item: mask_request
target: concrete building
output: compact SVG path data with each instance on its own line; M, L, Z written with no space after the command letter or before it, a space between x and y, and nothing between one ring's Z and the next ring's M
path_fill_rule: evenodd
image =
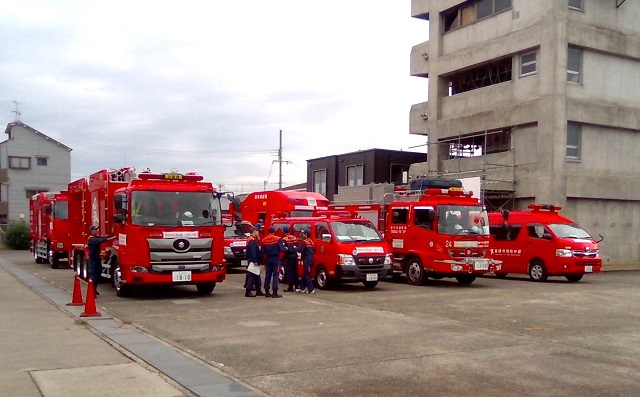
M7 125L5 132L8 136L6 140L0 143L0 224L5 224L9 221L23 220L29 223L29 198L36 193L44 191L65 191L70 181L70 153L72 149L25 124L18 121Z
M593 236L604 235L601 251L605 266L637 268L640 259L640 170L640 0L412 0L412 17L428 21L429 39L413 47L410 57L410 75L428 78L428 101L413 105L410 114L410 133L429 136L428 162L411 172L455 178L481 176L483 197L489 209L522 209L532 202L561 205L565 215L576 220Z

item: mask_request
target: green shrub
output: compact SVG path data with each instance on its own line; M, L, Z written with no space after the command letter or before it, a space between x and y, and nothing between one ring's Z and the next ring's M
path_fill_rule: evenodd
M20 250L25 250L29 248L30 240L30 234L29 229L26 224L22 223L17 223L8 227L4 237L6 243L11 249Z

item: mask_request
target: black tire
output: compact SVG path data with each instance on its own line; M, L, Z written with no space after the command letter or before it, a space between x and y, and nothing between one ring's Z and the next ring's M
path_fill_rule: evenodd
M59 268L60 260L59 255L56 253L52 253L51 258L51 262L50 264L52 269L57 269Z
M542 261L538 260L534 260L529 267L529 276L532 281L541 282L545 281L548 276L545 265Z
M373 289L378 285L378 281L364 281L363 283L365 288L368 289Z
M408 260L405 270L406 277L408 284L416 286L425 284L428 278L421 262L418 258L412 258Z
M581 280L583 277L582 273L577 275L569 275L565 276L568 281L574 283L572 282L577 282Z
M122 273L119 261L115 260L112 262L113 270L111 280L112 284L116 291L116 295L119 297L127 297L131 296L132 288L122 281Z
M475 281L476 277L475 275L461 275L455 277L459 284L464 285L469 285Z
M503 279L505 279L508 273L495 273L496 278Z
M326 271L324 267L325 266L318 266L314 279L315 284L319 289L324 290L328 289L331 285L332 284L327 272Z
M213 282L209 282L211 283L197 283L196 286L198 293L202 295L208 295L212 293L217 283Z

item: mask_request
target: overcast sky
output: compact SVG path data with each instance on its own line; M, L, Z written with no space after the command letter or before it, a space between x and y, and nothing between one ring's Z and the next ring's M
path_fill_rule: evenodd
M410 47L428 39L428 22L411 18L410 0L329 0L310 2L301 0L117 1L19 1L0 1L0 123L4 125L15 120L15 100L18 104L21 121L70 147L72 180L101 169L134 166L137 170L199 172L209 180L237 192L261 190L268 179L267 189L277 188L279 129L283 136L283 186L306 182L306 160L325 156L375 148L424 152L426 137L408 134L410 105L427 100L427 79L409 76Z

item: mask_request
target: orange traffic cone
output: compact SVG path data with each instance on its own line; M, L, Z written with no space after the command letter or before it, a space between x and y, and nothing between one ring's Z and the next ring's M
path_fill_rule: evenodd
M72 297L72 301L71 302L66 304L68 306L79 306L84 305L80 283L80 279L78 275L76 273L75 277L74 286Z
M84 312L79 317L98 317L102 315L97 311L95 297L95 291L94 286L92 280L89 280L88 284L87 293L87 297Z

